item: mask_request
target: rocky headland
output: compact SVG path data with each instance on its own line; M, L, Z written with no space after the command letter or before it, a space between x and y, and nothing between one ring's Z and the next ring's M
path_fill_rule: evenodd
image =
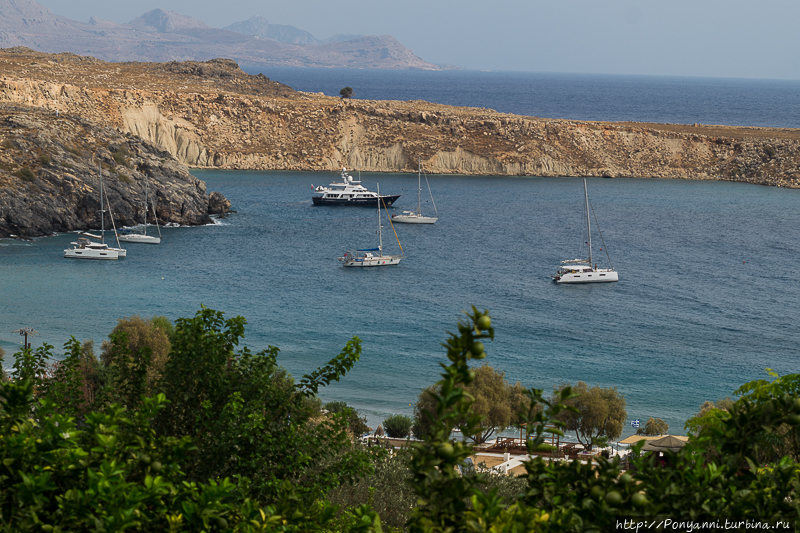
M231 60L173 63L111 63L72 54L45 54L18 48L0 50L0 100L4 123L0 150L2 191L15 187L29 195L39 184L16 177L24 163L39 180L48 175L53 187L45 194L58 194L57 181L67 179L70 169L60 166L61 155L78 163L66 148L54 150L47 165L38 156L25 160L21 140L59 130L60 124L104 125L89 136L97 138L97 146L85 146L79 159L102 153L107 166L120 171L137 185L147 172L154 173L151 158L163 157L164 174L192 179L183 165L203 168L332 171L345 167L366 171L415 172L419 156L428 172L516 176L588 176L726 180L785 187L800 187L800 130L719 126L572 121L510 115L483 108L461 108L420 101L383 101L351 100L300 92L262 76L247 75ZM113 152L124 143L131 156L131 168L113 163ZM26 129L18 126L20 113L40 121ZM169 208L173 221L178 213L191 213L175 205Z

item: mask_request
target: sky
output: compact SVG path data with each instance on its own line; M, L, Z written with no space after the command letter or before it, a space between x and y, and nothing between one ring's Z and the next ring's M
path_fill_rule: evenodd
M473 70L487 70L783 79L800 79L800 3L796 0L637 0L494 0L490 2L474 0L349 0L341 3L328 0L228 0L224 2L201 0L38 0L56 14L86 23L91 16L124 24L156 7L198 19L210 26L219 28L260 15L271 23L292 25L321 39L338 34L392 35L427 62Z

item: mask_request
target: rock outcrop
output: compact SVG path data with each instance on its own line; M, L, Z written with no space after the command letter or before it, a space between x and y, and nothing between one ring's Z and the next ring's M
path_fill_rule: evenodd
M186 167L160 148L139 138L73 115L66 115L31 107L7 107L0 107L0 237L14 236L28 238L59 232L100 228L100 172L113 221L118 227L134 225L143 222L145 180L160 223L170 222L185 225L210 224L210 214L223 214L230 209L230 203L219 193L206 194L205 184L191 175ZM106 214L106 228L112 228L112 221Z

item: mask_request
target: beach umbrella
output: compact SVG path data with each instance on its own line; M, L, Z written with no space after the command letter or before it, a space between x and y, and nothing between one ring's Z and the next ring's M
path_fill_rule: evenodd
M375 432L375 435L378 436L384 436L384 430L382 425L380 424L379 424Z
M659 439L649 441L643 446L642 451L659 451L657 452L669 451L676 452L686 445L686 442L673 436L669 435Z

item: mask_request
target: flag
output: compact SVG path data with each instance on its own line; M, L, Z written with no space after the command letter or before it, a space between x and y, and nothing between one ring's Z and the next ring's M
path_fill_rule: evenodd
M640 420L638 419L631 421L631 426L634 428L639 428L640 426Z

